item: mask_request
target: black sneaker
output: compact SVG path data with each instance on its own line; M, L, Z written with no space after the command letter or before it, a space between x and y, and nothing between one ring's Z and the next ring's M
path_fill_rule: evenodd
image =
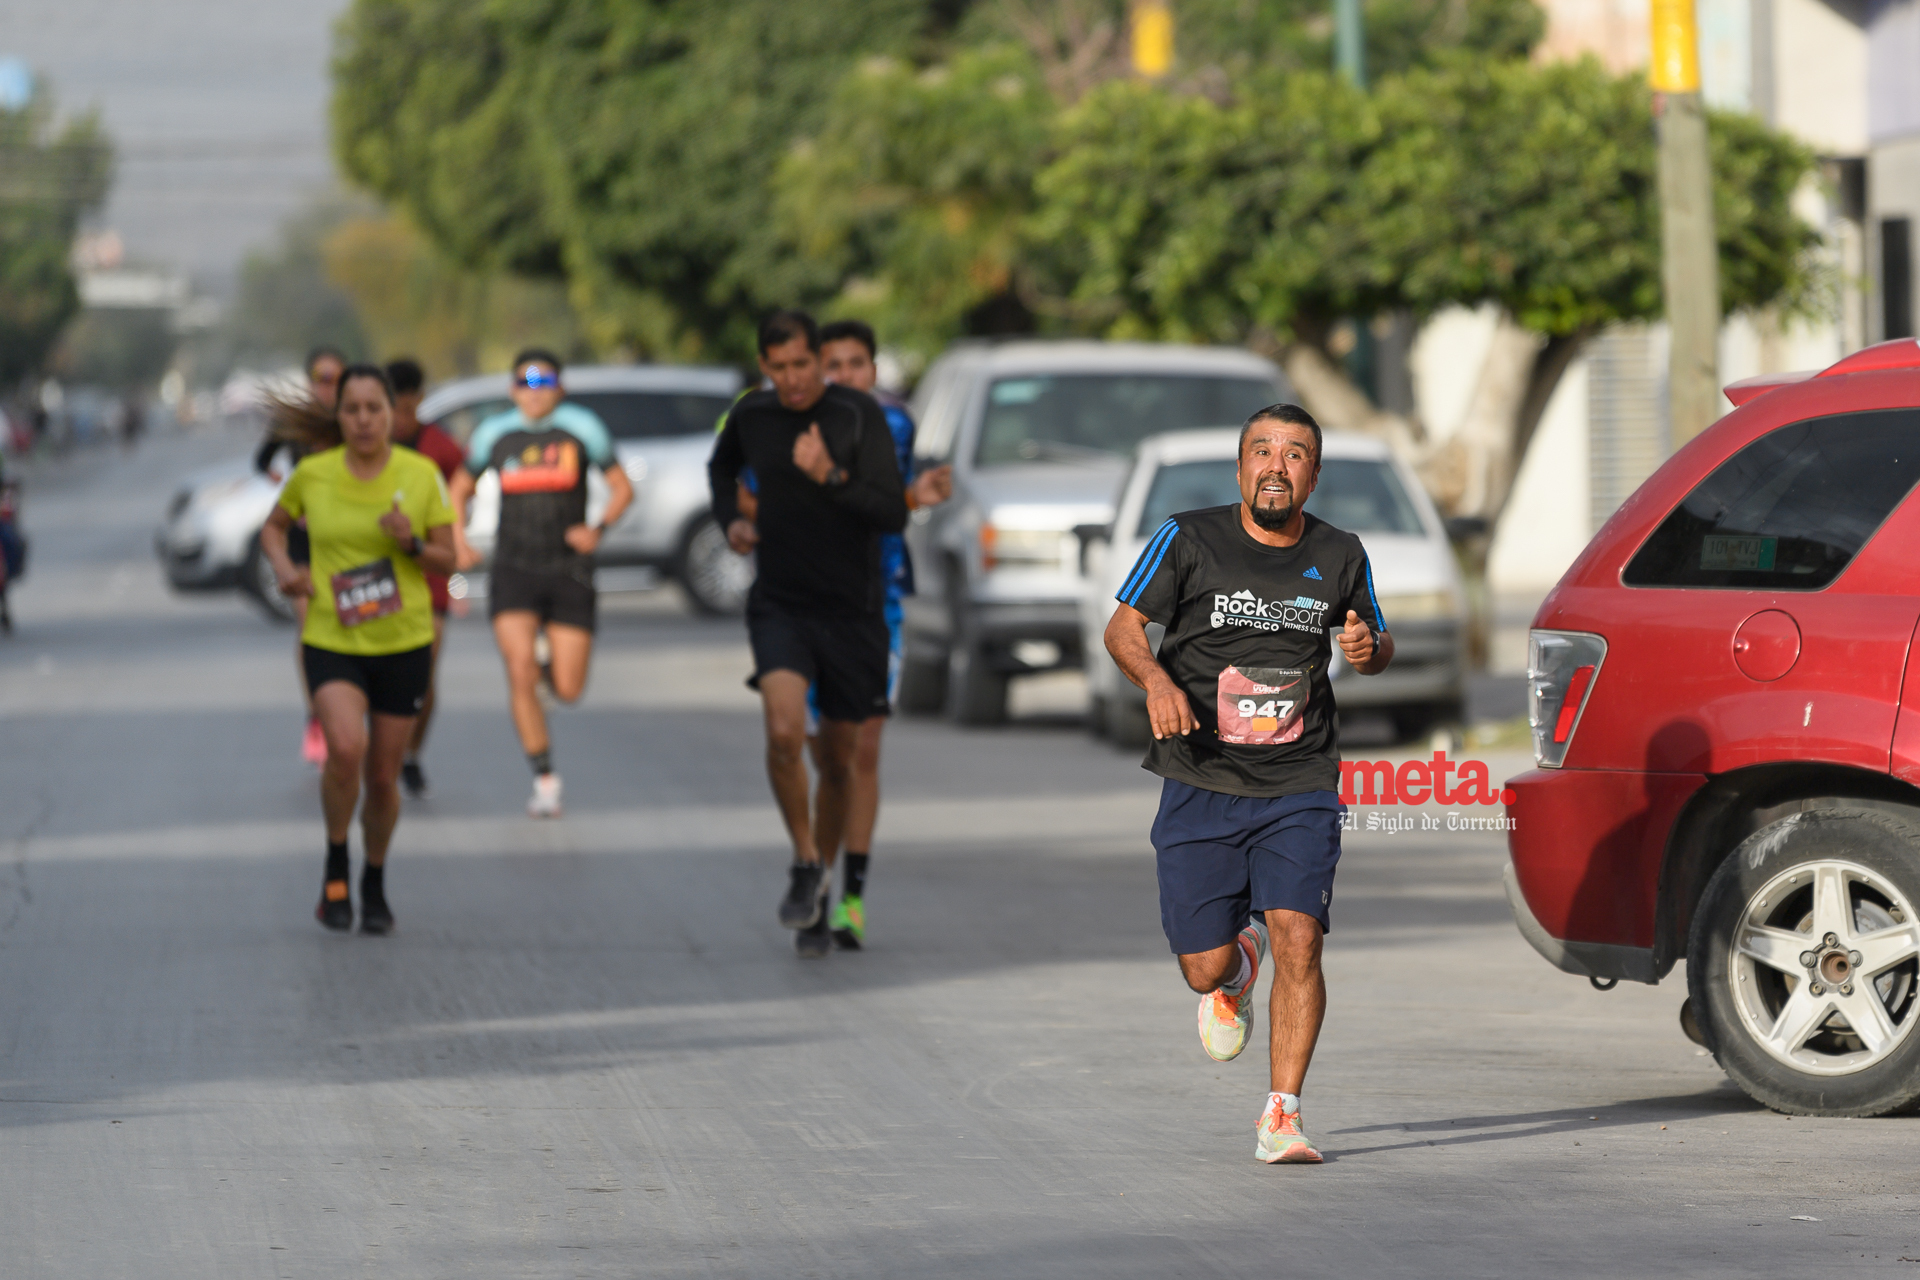
M790 881L789 888L779 907L779 921L785 927L798 930L812 928L822 920L825 914L825 896L822 892L823 869L819 863L795 862L790 868Z
M361 908L361 931L363 935L385 936L394 928L394 917L382 893L369 897L363 890Z
M823 910L818 921L813 926L795 931L796 950L800 958L825 958L833 948L833 941L826 912Z
M349 883L345 880L325 881L322 896L316 907L315 918L325 927L331 930L344 932L352 929L353 913L349 890Z
M426 797L429 789L427 780L419 763L414 760L408 760L403 763L401 778L404 786L409 796L416 799Z

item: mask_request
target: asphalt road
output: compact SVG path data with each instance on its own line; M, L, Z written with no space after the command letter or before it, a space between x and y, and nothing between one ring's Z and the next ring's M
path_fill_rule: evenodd
M38 1277L677 1276L1763 1275L1920 1270L1915 1122L1785 1119L1750 1104L1676 1029L1679 982L1600 994L1540 962L1514 932L1498 886L1498 834L1362 830L1349 836L1327 956L1333 1007L1307 1092L1307 1118L1331 1157L1327 1166L1266 1168L1250 1159L1265 1054L1211 1064L1159 930L1147 833L1154 780L1071 724L1071 682L1027 693L1018 724L980 733L909 720L891 728L869 952L802 964L773 917L785 858L758 764L758 723L737 626L688 618L669 590L611 600L586 705L555 717L568 816L535 826L488 635L475 619L454 626L430 763L435 795L406 809L388 878L400 930L388 940L327 935L311 920L322 850L313 774L300 763L291 638L232 597L168 596L147 543L173 475L235 443L205 436L29 472L35 568L15 597L20 629L0 655L0 1276Z

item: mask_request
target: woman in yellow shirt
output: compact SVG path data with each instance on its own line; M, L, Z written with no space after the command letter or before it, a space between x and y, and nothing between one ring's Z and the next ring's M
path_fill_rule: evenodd
M301 634L306 677L329 751L320 782L328 848L323 891L315 916L327 929L350 930L354 916L349 891L348 833L363 781L367 795L360 814L366 857L361 884L361 932L384 935L394 922L384 895L384 864L400 806L398 778L412 727L431 679L433 630L430 591L423 572L449 573L454 569L453 514L438 468L425 456L391 445L393 395L382 369L358 363L342 372L335 411L308 410L312 419L300 425L321 449L298 463L259 537L285 595L310 600ZM311 564L296 564L288 555L288 530L304 516L311 546Z

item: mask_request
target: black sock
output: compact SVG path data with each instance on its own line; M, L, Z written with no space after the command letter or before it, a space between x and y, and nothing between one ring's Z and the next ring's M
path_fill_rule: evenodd
M553 773L550 748L532 753L528 753L527 757L535 776L545 776Z
M844 894L863 898L869 859L869 853L846 852L844 856Z
M384 866L364 865L361 882L362 901L383 898L383 878Z
M349 879L349 862L348 845L347 841L335 842L328 841L325 877L326 881L343 881Z

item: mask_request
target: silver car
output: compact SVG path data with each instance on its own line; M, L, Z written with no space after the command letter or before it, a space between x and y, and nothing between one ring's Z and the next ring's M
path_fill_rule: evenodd
M1018 674L1083 665L1078 527L1109 524L1128 459L1142 439L1153 433L1241 421L1259 407L1291 398L1285 378L1272 363L1243 350L1075 340L958 345L935 362L921 382L914 401L919 457L954 465L954 497L944 505L915 512L906 535L915 566L916 594L905 600L904 659L899 701L906 712L946 709L960 723L992 723L1005 719L1009 679Z
M649 566L679 580L696 608L711 613L739 612L753 577L753 560L733 554L710 517L705 466L716 424L742 386L739 372L728 368L672 366L582 366L564 371L568 398L593 410L608 424L620 463L634 485L634 502L604 538L597 560L604 566ZM289 613L257 548L257 534L277 495L279 482L255 474L247 459L191 476L174 497L155 544L172 583L181 588L239 585L283 617ZM420 419L438 424L464 446L481 419L511 407L506 374L462 379L435 389L421 404ZM489 473L480 483L469 513L468 537L483 555L491 550L499 509L498 479ZM608 495L596 471L589 477L589 517L596 518Z
M1333 431L1325 434L1320 480L1305 509L1358 536L1368 552L1379 602L1395 640L1396 656L1386 673L1358 680L1335 647L1331 672L1340 709L1381 709L1390 713L1402 738L1416 736L1434 724L1458 720L1464 696L1466 604L1445 527L1419 483L1382 440ZM1155 530L1177 512L1240 502L1236 472L1238 427L1163 434L1142 441L1110 526L1083 532L1085 573L1080 610L1082 645L1092 657L1087 666L1091 727L1125 746L1143 746L1150 736L1144 693L1124 677L1104 650L1103 636L1119 589ZM1163 628L1149 624L1149 640L1158 648Z

